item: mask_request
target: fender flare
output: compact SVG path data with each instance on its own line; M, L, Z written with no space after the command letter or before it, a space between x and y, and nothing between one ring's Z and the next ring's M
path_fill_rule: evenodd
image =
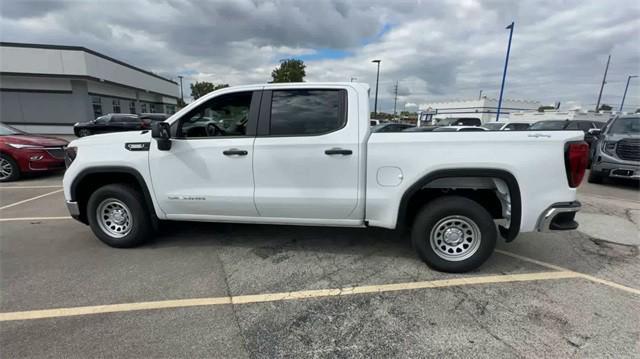
M437 179L449 177L489 177L501 179L506 183L509 189L511 201L511 220L509 228L499 226L500 233L508 242L512 241L518 235L520 228L522 212L521 194L517 180L510 172L500 169L466 168L462 169L449 169L437 170L429 173L419 179L405 191L401 199L398 211L397 227L405 226L408 221L407 214L409 202L412 197L416 193L429 183Z
M151 195L147 183L139 172L139 171L131 167L121 166L97 166L93 167L89 167L82 170L75 176L70 186L70 193L71 201L77 201L77 189L79 185L88 175L101 174L125 174L133 176L140 187L152 220L152 224L156 229L158 221Z

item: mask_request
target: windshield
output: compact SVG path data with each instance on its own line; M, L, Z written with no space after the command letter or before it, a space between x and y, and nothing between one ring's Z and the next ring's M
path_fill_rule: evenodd
M553 120L555 121L541 121L534 124L528 129L530 130L560 130L564 129L564 128L566 121L557 121Z
M619 118L614 121L610 127L608 134L640 134L640 117L634 117L630 118Z
M495 122L493 123L486 123L481 126L489 130L500 130L504 125L504 123Z
M1 136L12 135L22 135L26 133L7 125L0 123L0 134Z

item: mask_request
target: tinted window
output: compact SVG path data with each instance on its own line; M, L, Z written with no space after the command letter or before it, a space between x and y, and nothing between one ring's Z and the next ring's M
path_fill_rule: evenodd
M578 130L579 128L579 123L577 122L572 122L568 124L566 128L568 130Z
M178 133L188 138L228 136L242 136L246 135L246 128L253 93L249 91L221 95L214 98L201 105L180 119L180 128Z
M595 121L597 122L593 122L593 123L596 129L597 128L602 129L606 126L607 122L603 122Z
M640 117L626 117L622 118L618 118L609 126L608 134L640 134Z
M285 90L285 91L272 91L272 98L270 128L270 135L308 135L328 133L344 127L346 117L344 111L343 99L346 92L342 90Z
M518 131L527 130L530 126L529 124L521 123L514 123L507 125L505 129L511 130L514 131Z
M564 128L566 121L561 121L551 120L549 121L541 121L534 124L529 127L529 130L561 130Z
M139 120L137 117L131 116L113 116L112 119L113 123L114 122L135 123L140 121Z
M594 128L591 122L583 121L578 123L578 128L583 131L586 132L590 129Z

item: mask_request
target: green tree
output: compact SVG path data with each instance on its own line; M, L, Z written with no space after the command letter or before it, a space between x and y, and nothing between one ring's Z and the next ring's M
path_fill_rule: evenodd
M612 107L611 106L606 104L602 104L599 109L599 111L611 111L612 109Z
M208 93L222 88L229 87L229 84L215 84L205 81L201 81L203 82L198 82L190 84L191 91L191 95L194 100Z
M281 61L280 65L273 70L271 74L272 78L272 83L297 82L303 82L306 75L305 70L306 66L302 60L296 59L286 59Z

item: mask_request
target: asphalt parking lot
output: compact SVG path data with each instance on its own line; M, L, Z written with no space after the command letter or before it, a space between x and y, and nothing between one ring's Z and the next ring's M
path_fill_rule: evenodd
M164 225L156 241L136 249L112 249L95 239L89 228L69 218L64 205L60 175L51 175L0 185L0 349L3 357L344 357L640 357L640 191L629 184L592 185L584 182L578 193L585 209L580 213L581 231L521 235L514 243L500 243L498 252L479 270L459 276L432 271L418 260L406 238L387 230L186 223Z

